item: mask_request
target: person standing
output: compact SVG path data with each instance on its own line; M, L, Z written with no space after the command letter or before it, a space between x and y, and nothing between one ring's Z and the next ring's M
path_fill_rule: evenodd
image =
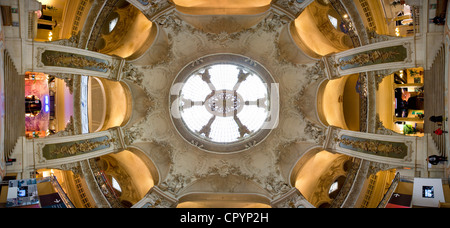
M432 116L428 118L430 119L429 120L432 122L440 124L443 122L443 116Z
M442 156L434 155L432 155L428 157L427 160L427 161L433 165L436 165L441 162L447 161L447 158L446 158Z

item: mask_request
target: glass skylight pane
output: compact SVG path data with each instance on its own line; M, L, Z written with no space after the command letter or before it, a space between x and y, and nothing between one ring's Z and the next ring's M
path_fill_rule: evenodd
M199 131L203 126L207 124L210 119L213 115L206 111L206 109L202 106L194 106L192 107L184 110L181 115L185 123L188 127L190 129L193 131Z
M207 83L203 81L199 75L193 75L186 81L184 85L180 95L182 95L184 99L189 99L193 101L203 101L208 94L212 92L211 91Z
M338 27L338 20L334 17L330 15L328 15L328 17L333 26L336 28Z
M231 142L235 141L239 138L239 134L238 127L236 123L233 118L234 117L216 117L216 118L212 125L211 126L211 130L212 128L210 135L211 139L216 142Z
M113 176L112 179L112 184L113 188L114 188L120 192L122 192L121 188L117 181Z
M241 83L237 91L246 101L255 101L259 98L263 98L267 96L267 88L266 86L259 77L253 75L248 77L247 78L247 79Z
M117 17L113 19L109 22L109 32L111 32L115 27L117 23L119 18Z
M338 182L337 181L335 182L330 186L329 193L331 193L337 190L338 188Z
M211 81L217 90L219 89L223 89L232 90L237 81L237 76L239 72L239 71L235 65L229 65L222 64L218 65L213 65L209 71L211 76Z
M261 128L267 117L267 113L264 109L260 108L259 108L255 105L246 105L242 111L238 114L237 115L241 121L241 122L245 124L249 130L254 131L259 130L257 129Z

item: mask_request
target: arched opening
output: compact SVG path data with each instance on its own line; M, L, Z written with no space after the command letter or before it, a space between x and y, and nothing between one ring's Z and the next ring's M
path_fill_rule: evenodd
M74 1L60 0L38 0L42 5L41 9L35 12L33 16L37 23L33 25L34 27L32 36L34 40L43 42L50 41L54 41L62 39L68 39L72 36L77 35L82 30L82 26L84 25L90 10L93 4L93 2L89 0L78 0Z
M89 77L88 92L88 104L89 132L94 132L106 130L112 127L126 125L131 115L132 105L131 94L128 87L125 83L94 77Z
M106 99L105 90L101 81L95 77L91 77L88 81L89 95L88 94L89 100L89 106L88 110L89 120L89 128L91 132L95 132L99 131L102 127L104 123L106 115Z
M424 69L420 67L400 70L384 77L382 81L378 85L378 89L376 93L376 109L379 119L383 124L384 127L400 134L404 134L412 136L424 136L425 109L424 98L425 94L424 87Z
M197 1L183 0L172 0L175 4L178 11L188 14L201 15L243 15L256 14L261 13L266 11L270 8L271 0L241 1L243 0L201 0Z
M359 197L355 204L354 208L376 208L382 200L388 190L394 179L396 174L396 169L389 170L381 170L376 173L369 176L365 181ZM412 195L412 191L408 193ZM411 181L408 183L412 185Z
M270 195L267 190L262 188L258 183L245 177L237 175L226 175L212 174L196 180L190 183L178 193L179 197L178 201L179 203L178 207L217 207L224 208L237 207L248 208L252 207L257 208L265 208L270 207Z
M133 60L138 58L145 53L145 52L152 44L156 36L157 30L156 26L150 21L146 17L142 12L131 4L125 1L120 1L116 6L115 10L109 15L101 30L100 36L95 45L95 49L104 54L119 56L128 60Z
M179 203L176 208L271 208L269 199L258 195L250 194L237 194L215 193L194 193L182 197L179 199Z
M358 92L358 81L359 77L358 73L353 75L348 75L337 79L324 81L319 88L317 98L317 112L321 122L326 125L339 127L343 129L356 131L360 131L360 95Z
M335 199L342 187L345 181L346 177L344 176L339 176L330 186L328 192L329 198L334 199Z
M336 154L323 150L311 150L299 160L291 175L291 184L295 186L310 203L316 207L329 207L341 189L343 184L345 181L349 164L351 165L352 158L348 156L340 154Z
M39 195L48 195L57 193L61 195L66 195L75 208L95 208L96 204L94 199L91 194L85 179L82 175L73 174L75 173L70 170L52 169L37 169L36 172L36 178L42 180L51 176L55 177L55 179L61 187L64 192L58 192L56 188L49 182L42 182L41 186L38 186L38 191ZM57 205L53 205L52 207L57 207Z
M102 156L97 160L97 164L106 179L108 184L114 193L114 195L123 207L130 207L143 198L147 193L158 181L158 176L155 172L153 163L139 151L134 148L130 150L125 150L118 153L110 154Z
M40 72L25 72L25 134L27 138L40 138L49 136L65 130L68 126L72 124L73 108L73 98L71 80L64 80L48 74Z
M313 58L319 58L326 55L343 51L354 47L350 38L342 27L342 16L338 14L330 4L321 3L314 1L306 7L304 11L291 23L291 35L295 42L303 52Z

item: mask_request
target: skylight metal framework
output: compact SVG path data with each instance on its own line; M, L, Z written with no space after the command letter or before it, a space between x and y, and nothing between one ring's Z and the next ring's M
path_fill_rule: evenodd
M179 133L187 140L203 149L214 151L225 152L245 149L250 140L251 145L261 142L271 129L264 129L267 122L271 120L271 87L274 82L267 70L257 63L239 55L221 54L203 58L186 66L179 74L172 87L171 102L172 119Z
M180 109L181 117L190 130L214 142L234 142L250 136L262 126L268 115L268 95L267 86L263 82L259 76L252 72L239 66L231 64L215 64L201 69L197 72L191 75L185 83L181 91Z

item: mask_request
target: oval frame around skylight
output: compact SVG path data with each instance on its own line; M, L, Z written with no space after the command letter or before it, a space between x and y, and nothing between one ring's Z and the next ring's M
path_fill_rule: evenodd
M234 54L216 54L205 56L189 63L180 71L172 85L169 103L171 118L174 125L179 134L189 143L203 150L211 152L226 153L242 151L262 142L276 125L274 120L278 118L278 91L275 82L269 72L259 63L247 57ZM218 113L214 110L208 110L213 102L207 99L220 99L221 95L228 98L221 100L225 104L214 106L224 112ZM213 81L225 76L215 76L216 72L228 72L232 79L219 83ZM242 135L236 132L237 126L246 126L249 131ZM246 79L237 86L237 75L242 77L247 74ZM210 75L211 83L206 83L207 79L202 79L202 75ZM210 69L211 73L206 74L204 69ZM248 112L252 108L257 112ZM229 130L232 133L221 133ZM228 121L230 125L222 124ZM215 71L217 66L221 69ZM252 89L254 93L247 92ZM225 128L219 126L231 126ZM204 103L201 101L210 101Z

